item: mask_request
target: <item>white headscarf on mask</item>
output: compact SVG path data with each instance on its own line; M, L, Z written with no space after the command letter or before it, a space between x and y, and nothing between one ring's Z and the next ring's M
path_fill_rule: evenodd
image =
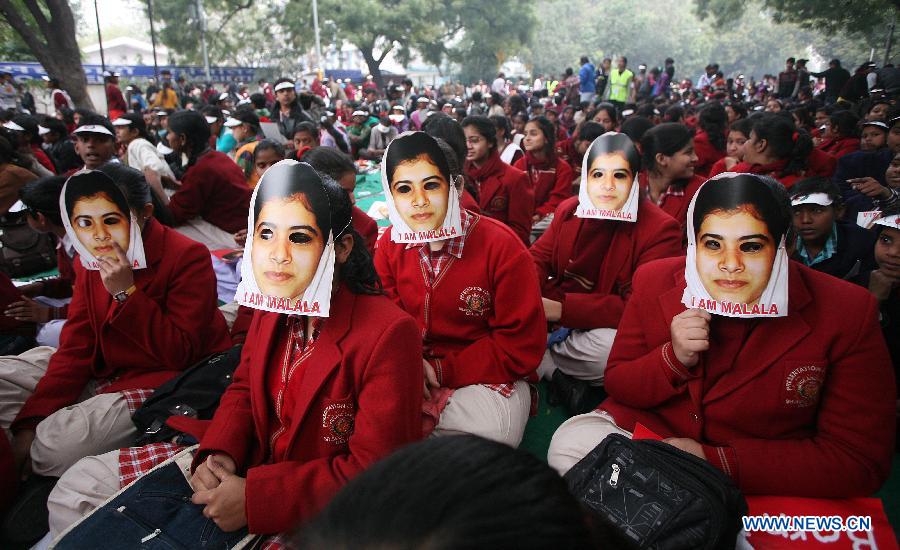
M748 318L759 317L782 317L788 315L788 256L785 244L786 238L782 236L777 249L768 283L756 305L740 304L715 300L704 286L697 268L697 252L696 231L693 218L696 202L700 196L711 189L718 181L738 177L754 178L755 182L748 181L747 185L765 185L761 177L750 174L741 174L726 172L713 177L702 185L691 201L687 216L687 235L688 243L685 270L686 287L681 301L686 307L704 309L710 313L730 317Z
M607 132L594 140L586 152L582 162L581 181L579 191L579 200L575 215L580 218L607 219L631 222L637 222L638 208L640 197L640 191L638 181L638 170L636 166L631 166L633 177L629 194L623 206L617 210L597 209L590 199L588 185L590 168L589 163L594 149L605 146L609 149L610 142L614 140L622 140L623 137L628 140L626 146L634 147L630 140L623 134L615 132ZM627 160L629 156L624 149L612 148L607 153L621 153Z

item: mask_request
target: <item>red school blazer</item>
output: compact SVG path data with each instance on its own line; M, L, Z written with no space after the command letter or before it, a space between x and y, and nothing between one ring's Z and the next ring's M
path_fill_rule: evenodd
M497 170L483 179L480 183L479 192L479 206L481 213L497 220L509 226L522 241L526 247L530 245L530 237L532 226L532 217L534 210L534 192L531 187L527 174L520 170L500 161Z
M216 281L208 250L203 246L150 218L142 233L148 268L134 271L135 292L122 304L117 303L103 285L99 271L86 270L75 260L75 284L67 321L60 336L60 346L50 359L47 371L21 410L13 426L35 425L41 419L64 407L76 403L90 379L115 379L103 392L114 392L128 389L155 388L206 356L229 348L231 343L225 321L217 307Z
M523 171L527 174L534 194L534 213L544 217L554 212L561 202L572 196L572 186L574 178L574 174L568 163L559 158L555 159L555 167L545 170L535 168L529 169L526 156L513 163L513 167Z
M194 468L212 452L224 452L233 458L241 475L246 475L246 510L250 532L260 534L285 532L318 513L346 482L370 465L400 447L423 437L421 416L423 376L421 338L414 320L382 296L356 295L343 286L334 294L330 315L302 369L294 410L287 416L293 420L286 433L289 460L269 464L269 438L275 428L271 425L271 399L266 384L266 370L280 367L287 337L286 315L255 311L237 371L200 443Z
M595 259L600 266L592 293L567 293L563 302L562 314L559 324L570 329L617 328L627 300L632 291L632 277L638 266L655 259L683 255L681 230L677 222L645 198L639 204L636 222L612 222L615 228L606 257ZM589 227L582 218L575 216L579 198L573 197L561 203L547 231L532 246L530 250L542 286L557 286L570 263L579 233Z
M894 448L895 389L892 365L879 327L877 302L865 289L789 261L789 316L760 320L734 361L732 368L704 393L703 366L717 358L703 355L699 364L689 370L678 362L670 347L672 318L686 309L682 303L684 258L672 258L652 262L640 268L634 278L634 292L625 310L606 370L605 385L609 398L598 407L610 413L621 427L631 431L638 421L663 437L688 437L703 443L706 459L731 476L746 494L784 495L821 498L840 498L872 495L888 477Z
M538 281L530 255L510 229L497 221L470 213L473 219L469 228L461 258L450 257L433 285L427 285L418 247L407 249L406 244L391 242L389 230L381 238L376 250L375 265L387 294L405 311L414 317L419 328L419 338L423 340L425 356L433 364L442 387L456 388L474 384L498 384L533 378L546 346L546 325Z

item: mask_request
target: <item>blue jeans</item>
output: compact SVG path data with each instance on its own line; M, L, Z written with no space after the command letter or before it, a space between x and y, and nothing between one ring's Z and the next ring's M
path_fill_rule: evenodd
M125 491L96 511L65 535L55 547L59 550L76 550L88 548L121 549L158 549L231 548L247 536L247 528L229 533L224 532L211 520L202 515L203 506L191 503L193 491L175 462L159 468L138 479Z

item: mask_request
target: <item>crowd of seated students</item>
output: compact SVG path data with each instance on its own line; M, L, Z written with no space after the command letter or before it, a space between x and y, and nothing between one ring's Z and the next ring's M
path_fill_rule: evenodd
M347 483L365 486L368 466L419 439L471 434L513 447L520 445L540 387L602 387L608 397L591 411L581 401L564 403L573 415L554 434L547 461L562 475L611 433L631 434L639 424L726 473L744 493L836 498L872 495L887 479L895 446L900 330L900 111L890 102L822 109L824 130L808 128L816 109L748 114L746 106L712 97L703 104L578 105L571 126L543 115L545 105L506 100L507 117L471 112L457 118L413 98L415 118L373 102L324 125L315 124L286 80L275 87L274 119L287 144L263 138L258 111L244 105L226 115L217 107L170 112L152 133L141 116L125 114L115 120L85 112L71 133L77 167L48 156L50 175L35 176L23 145L0 138L0 163L31 227L56 241L59 276L18 287L0 275L0 424L8 438L0 438L0 485L7 500L34 501L49 511L52 538L183 447L136 449L132 415L155 389L204 358L242 342L241 361L213 419L202 428L192 466L193 502L223 531L282 534L326 511L304 538L313 548L337 544L329 528L353 502L331 499ZM215 251L263 246L279 274L334 248L334 280L327 317L257 310L234 301L242 264L225 267ZM760 253L785 263L789 304L786 316L736 319L685 306L682 300L692 257L714 252L722 272L752 271ZM62 187L75 178L90 180L89 198L102 198L141 235L147 267L134 269L120 246L94 270L82 265L71 236L81 226ZM353 155L381 162L381 175L395 228L382 229L354 203L357 169ZM585 201L620 200L608 217L585 214ZM735 221L760 228L750 236L708 229ZM278 209L298 218L285 232L265 217ZM6 129L30 144L31 120L20 119ZM313 186L272 192L274 178ZM433 237L399 238L396 219L413 233ZM100 227L92 239L110 239L111 227ZM226 132L235 141L224 153L219 143ZM432 452L451 453L451 445L431 443Z

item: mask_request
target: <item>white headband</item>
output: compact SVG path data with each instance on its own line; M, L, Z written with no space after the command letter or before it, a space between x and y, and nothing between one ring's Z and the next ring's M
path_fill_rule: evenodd
M274 87L274 91L278 91L286 89L294 89L295 87L293 83L289 82L283 82L278 84Z
M89 133L93 133L102 134L110 136L115 136L109 129L102 125L85 125L79 127L73 131L74 134Z
M833 203L833 199L826 193L814 193L806 195L799 195L791 199L791 205L796 206L806 204L816 204L822 206L828 206Z

